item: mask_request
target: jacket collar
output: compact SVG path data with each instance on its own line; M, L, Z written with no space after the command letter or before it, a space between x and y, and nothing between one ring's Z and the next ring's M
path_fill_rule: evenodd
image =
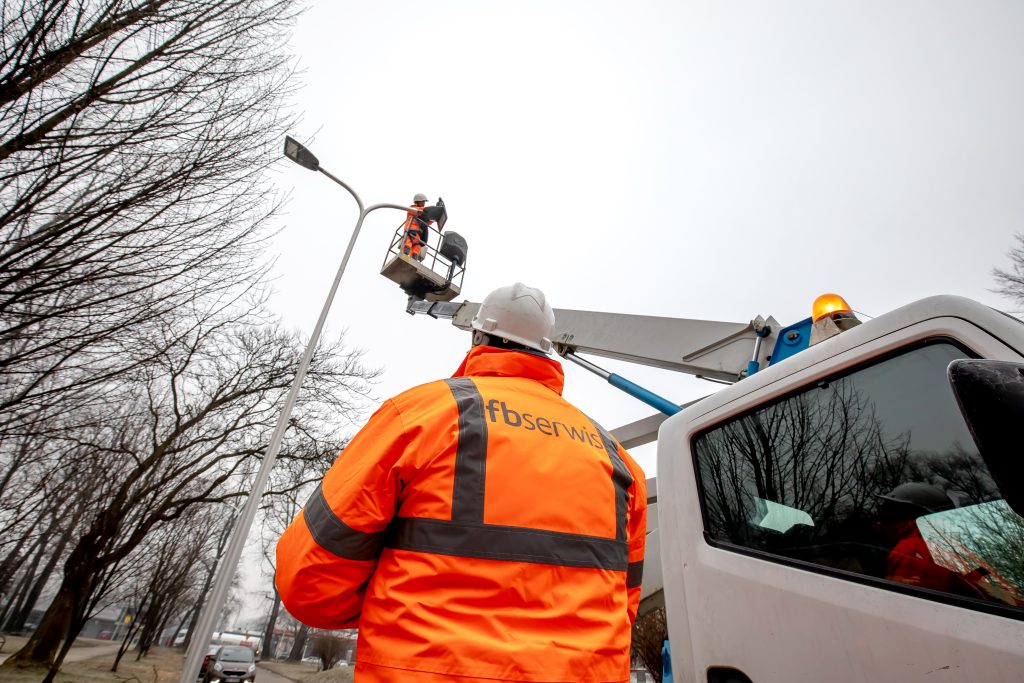
M524 352L507 350L482 345L472 347L452 377L467 376L495 376L528 378L539 382L561 396L564 384L564 373L560 363L549 358Z

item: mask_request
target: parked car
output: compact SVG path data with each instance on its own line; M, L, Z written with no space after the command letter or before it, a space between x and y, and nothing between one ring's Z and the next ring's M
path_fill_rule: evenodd
M199 673L199 677L205 679L206 672L210 663L216 655L221 646L214 644L209 645L206 653L202 661Z
M239 683L255 681L256 665L255 651L251 647L226 645L218 648L216 654L210 661L205 673L204 679L205 683Z

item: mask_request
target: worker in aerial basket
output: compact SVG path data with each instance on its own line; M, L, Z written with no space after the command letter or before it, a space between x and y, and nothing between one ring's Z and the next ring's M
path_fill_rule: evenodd
M426 195L418 192L414 197L413 205L409 207L406 220L403 226L404 232L402 252L419 261L423 261L422 248L427 242L429 235L429 227L433 222L420 215L428 200Z
M631 626L638 609L646 527L646 491L643 471L606 431L561 397L564 371L549 355L555 319L542 291L518 283L487 295L472 322L472 347L452 378L415 387L385 402L348 445L277 544L276 585L289 612L304 623L323 629L359 628L355 681L449 682L454 681L628 682Z

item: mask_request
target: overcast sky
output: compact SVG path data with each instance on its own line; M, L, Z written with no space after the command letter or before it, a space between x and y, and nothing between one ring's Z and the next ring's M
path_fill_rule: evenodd
M310 145L324 167L353 186L367 203L408 203L417 191L449 206L449 227L470 242L464 297L478 302L493 288L518 281L543 289L555 307L735 321L772 314L784 325L805 318L815 295L837 290L858 310L874 316L933 293L956 293L1005 309L1009 304L990 292L992 266L1001 265L1024 216L1024 4L1017 2L811 2L397 1L328 2L314 1L296 27L293 44L301 69L296 105L304 118L292 134ZM328 322L331 333L347 330L348 343L366 351L366 363L385 368L375 392L380 400L416 384L451 375L468 347L468 336L444 322L404 313L405 294L378 273L400 214L381 210L367 218ZM355 202L326 178L282 161L275 181L292 199L281 219L273 305L296 329L311 331L356 219ZM654 412L576 367L567 367L566 397L607 427L614 428ZM677 374L594 359L678 402L712 392L716 385ZM650 477L656 472L653 446L634 453Z

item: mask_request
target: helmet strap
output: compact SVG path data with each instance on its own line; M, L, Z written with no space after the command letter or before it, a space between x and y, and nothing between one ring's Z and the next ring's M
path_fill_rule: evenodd
M493 336L485 332L478 330L474 330L472 337L472 345L475 346L483 345L505 350L522 351L537 354L538 352L522 344L498 337Z

